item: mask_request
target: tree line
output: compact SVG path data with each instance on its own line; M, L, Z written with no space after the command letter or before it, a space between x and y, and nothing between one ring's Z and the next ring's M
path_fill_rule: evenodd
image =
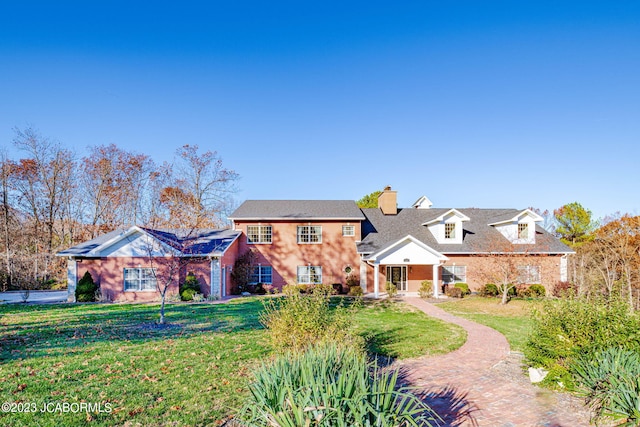
M29 127L25 129L16 129L12 143L20 157L11 159L6 150L0 151L0 178L3 264L0 270L0 286L1 290L47 288L58 282L64 282L66 261L55 258L56 252L104 233L132 225L140 225L152 228L219 228L227 225L226 216L234 206L235 185L239 177L234 171L225 167L221 159L215 151L201 151L197 145L185 145L177 149L174 161L158 163L151 156L124 149L114 144L89 146L87 155L80 157L77 152Z

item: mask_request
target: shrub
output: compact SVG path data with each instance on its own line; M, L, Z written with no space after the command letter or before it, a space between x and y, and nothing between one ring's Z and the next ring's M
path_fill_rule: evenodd
M305 352L289 352L277 358L272 362L264 364L254 372L254 379L249 386L250 395L240 413L240 417L247 425L259 427L276 426L378 426L382 427L401 426L426 426L439 425L440 420L436 413L409 391L398 387L398 371L382 370L374 363L368 363L364 352L335 344L309 347Z
M195 289L189 288L188 288L183 290L180 293L180 299L183 301L193 301L194 297L197 293Z
M358 297L363 296L364 293L360 285L355 285L357 286L351 286L349 289L348 295Z
M307 292L310 293L320 293L324 295L334 295L337 293L333 285L325 284L318 284L308 288Z
M269 299L264 302L264 311L260 316L260 322L267 328L269 337L274 347L281 349L301 349L315 343L332 341L352 344L359 347L363 346L362 338L354 334L351 310L355 310L358 305L353 305L348 309L341 304L332 310L330 306L330 294L323 288L319 288L310 294L295 292L288 294L283 298Z
M576 295L576 290L570 282L566 281L558 281L553 289L553 296L558 297L568 297Z
M470 295L471 292L467 283L457 283L453 286L456 288L460 288L462 292L462 296Z
M630 313L626 302L614 299L610 301L601 300L567 299L545 301L541 309L534 312L532 330L525 348L525 354L530 364L549 368L557 364L569 368L578 357L594 357L597 352L612 347L617 347L634 351L640 351L640 319L637 314Z
M427 298L431 297L433 294L433 282L430 280L425 280L421 282L421 285L418 291L420 298L426 299Z
M334 291L334 294L342 294L343 292L343 287L341 283L335 283L331 285Z
M463 296L462 290L460 288L454 287L448 287L446 291L446 295L450 297L457 298L462 298Z
M491 284L486 284L480 288L479 293L481 296L486 297L495 297L499 295L499 291L497 286L494 284L489 283Z
M96 294L98 290L98 287L95 283L89 271L86 271L82 278L78 282L76 286L75 295L77 302L91 302L96 301Z
M385 286L385 290L387 293L389 298L393 298L396 296L397 296L398 291L396 285L391 282L386 282Z
M624 425L636 426L640 424L640 354L636 352L613 347L591 355L579 357L573 367L581 394L585 397L587 403L595 413L596 422L610 417L624 420Z
M346 286L350 288L354 286L360 286L360 281L358 277L354 274L352 273L348 275L346 279Z
M277 289L271 284L263 284L262 287L266 294L275 294L277 291Z
M544 286L540 284L532 284L523 290L519 296L535 298L538 298L546 296L546 290Z

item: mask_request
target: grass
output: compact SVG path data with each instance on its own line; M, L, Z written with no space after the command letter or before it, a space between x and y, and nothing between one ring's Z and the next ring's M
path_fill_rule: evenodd
M486 298L475 296L471 296L461 299L451 300L437 305L452 314L483 324L499 331L507 338L512 350L523 351L526 342L532 326L531 311L541 304L541 300L526 300L514 299L505 305L501 305L499 298Z
M447 353L462 346L466 340L466 331L462 328L427 316L416 308L403 303L384 300L380 302L368 302L356 315L357 329L360 334L367 338L368 350L373 353L400 359L416 357L424 355L434 355Z
M259 298L246 298L223 304L175 304L167 307L167 328L157 328L158 309L156 305L129 304L25 305L0 305L0 397L3 402L35 403L38 410L45 404L88 402L112 407L110 412L50 413L0 413L0 426L61 426L96 425L193 426L218 425L238 408L247 393L251 370L272 353L265 332L258 320L263 305ZM397 304L367 303L354 316L360 332L370 338L370 349L384 356L403 358L429 353L444 353L462 344L465 335L457 327L430 320L427 316Z

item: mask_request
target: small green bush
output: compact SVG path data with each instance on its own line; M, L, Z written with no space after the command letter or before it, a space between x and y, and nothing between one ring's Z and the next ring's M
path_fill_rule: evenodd
M329 427L338 426L375 426L384 427L407 426L426 427L439 425L441 420L436 413L408 390L398 387L398 370L381 370L375 363L367 362L366 354L362 351L333 343L328 345L315 345L302 352L289 352L278 357L272 362L264 364L254 372L254 379L249 385L250 395L240 412L240 417L246 426L266 427L279 426L283 427L304 426Z
M348 295L358 297L363 296L364 293L360 285L354 285L356 286L351 286L349 289Z
M272 344L277 349L303 349L315 343L332 342L350 343L357 347L364 347L363 339L355 334L352 319L352 310L357 309L357 303L347 308L340 304L334 308L330 308L330 292L326 292L326 288L319 288L310 294L294 293L288 294L284 297L275 299L271 298L264 301L264 310L260 317L260 321L266 328Z
M386 282L385 287L385 291L386 291L389 298L394 298L396 295L397 297L398 291L396 285L391 282Z
M465 296L470 295L471 292L467 283L455 283L454 287L456 288L460 288L462 292L462 296Z
M350 288L354 286L360 286L360 281L358 277L355 274L351 273L346 278L346 286Z
M462 298L463 296L463 294L462 289L455 287L449 287L448 289L447 287L446 295L449 297L458 298Z
M480 296L487 297L495 297L499 295L499 291L497 286L494 284L486 284L480 288L478 292Z
M421 285L418 291L420 298L426 299L431 297L433 294L433 282L430 280L425 280L421 282Z
M533 298L540 298L546 296L546 290L544 286L540 284L532 284L525 289L520 296L528 297Z
M192 301L195 294L200 293L200 284L197 278L193 273L189 272L186 276L184 282L180 284L179 289L179 293L181 301Z
M569 368L578 357L593 357L598 352L613 347L640 352L640 318L637 313L631 313L625 301L619 300L564 298L555 300L545 300L541 308L534 311L532 331L525 347L525 354L531 366L542 366L548 369L556 364Z
M180 293L180 299L183 301L193 301L195 293L196 294L197 294L196 290L195 290L191 288L183 289Z
M86 271L82 278L77 282L75 293L76 301L81 302L91 302L96 301L96 295L98 288L93 279L89 271Z

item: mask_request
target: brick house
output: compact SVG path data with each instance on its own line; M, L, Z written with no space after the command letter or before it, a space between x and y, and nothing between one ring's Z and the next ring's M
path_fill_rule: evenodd
M530 209L475 209L432 208L430 200L423 196L409 208L397 209L397 193L387 186L378 199L378 208L361 209L351 200L247 200L230 215L232 229L203 231L202 245L186 254L192 261L191 267L185 266L184 272L198 269L205 293L223 297L232 293L231 272L237 257L249 250L255 253L252 281L281 287L287 283L316 284L346 283L348 276L355 275L364 291L376 298L381 294L387 281L393 282L400 292L411 293L417 291L422 281L432 280L434 295L439 296L447 285L465 281L473 291L487 283L492 261L508 258L517 264L521 283L540 283L550 290L559 281L567 279L567 256L574 252L538 225L543 219ZM126 275L143 274L145 268L150 268L139 246L120 237L128 234L133 240L144 239L171 246L171 239L180 239L170 233L134 227L126 231L114 232L57 254L69 258L69 287L85 269L96 273L102 288L112 293L115 299L137 300L157 297L151 289L137 290L127 283ZM130 272L131 268L139 268L138 273Z

